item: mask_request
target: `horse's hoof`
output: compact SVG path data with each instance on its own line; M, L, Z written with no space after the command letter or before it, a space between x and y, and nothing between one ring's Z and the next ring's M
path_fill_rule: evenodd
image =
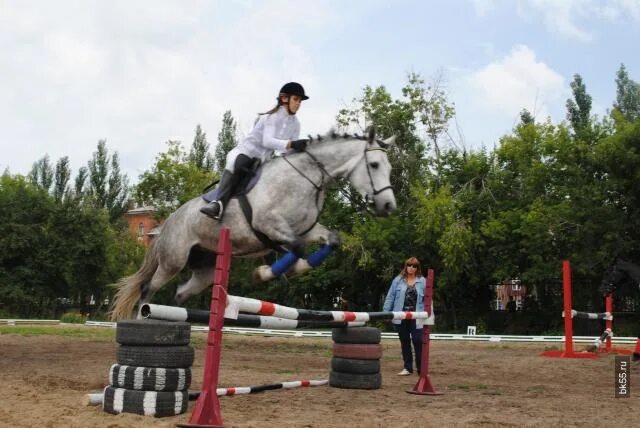
M306 259L301 258L296 261L296 263L287 271L287 275L299 275L307 272L311 270L312 268L309 264Z
M336 232L331 232L328 237L327 244L333 248L339 247L341 244L341 239L340 235Z
M253 273L253 277L254 281L259 282L265 282L270 280L274 278L275 277L272 272L271 267L267 265L263 265L256 268Z
M177 306L181 306L184 304L188 297L183 294L179 293L177 293L174 298L174 300Z

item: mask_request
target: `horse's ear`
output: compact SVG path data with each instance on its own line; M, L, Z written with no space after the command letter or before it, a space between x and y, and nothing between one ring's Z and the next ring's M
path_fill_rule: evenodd
M390 146L394 144L396 139L396 136L394 135L384 140L383 139L383 143L387 146Z
M367 139L369 144L372 144L375 140L375 130L374 126L370 126L367 131L368 136Z

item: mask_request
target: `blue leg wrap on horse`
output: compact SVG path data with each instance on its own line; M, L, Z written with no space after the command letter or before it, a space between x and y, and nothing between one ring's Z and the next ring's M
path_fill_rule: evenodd
M310 255L307 259L308 264L312 267L316 267L322 263L331 253L334 249L329 245L322 245L317 251Z
M278 276L282 274L291 268L295 264L299 257L292 252L287 252L284 256L274 263L271 266L272 273L276 276Z

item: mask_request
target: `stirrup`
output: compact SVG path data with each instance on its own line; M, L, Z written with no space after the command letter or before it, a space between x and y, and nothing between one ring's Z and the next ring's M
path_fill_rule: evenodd
M200 209L202 213L213 219L220 220L223 213L224 209L222 201L216 200L218 201L212 201L208 204ZM215 203L218 208L217 213L213 206Z

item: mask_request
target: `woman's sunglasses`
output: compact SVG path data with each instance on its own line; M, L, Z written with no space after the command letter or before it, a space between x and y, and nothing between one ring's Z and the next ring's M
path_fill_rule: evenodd
M406 267L410 267L417 268L420 266L416 264L406 264Z

